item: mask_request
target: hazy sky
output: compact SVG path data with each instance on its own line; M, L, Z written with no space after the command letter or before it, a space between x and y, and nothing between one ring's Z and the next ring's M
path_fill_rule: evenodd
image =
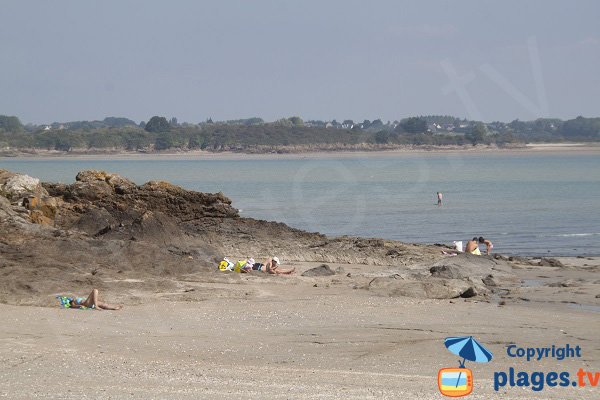
M343 0L295 1L277 0L151 1L147 0L53 1L0 0L0 114L16 115L25 123L102 119L106 116L122 116L147 121L152 115L175 116L181 121L200 122L209 117L219 120L257 116L269 120L298 115L305 119L374 119L393 120L412 115L446 114L488 121L529 120L544 116L565 118L600 115L600 1L457 1L361 1Z

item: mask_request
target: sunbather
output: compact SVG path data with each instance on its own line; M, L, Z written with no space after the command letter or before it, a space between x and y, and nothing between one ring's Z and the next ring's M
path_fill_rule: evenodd
M465 252L468 253L476 255L481 255L480 248L479 250L478 243L478 239L479 238L475 237L473 239L468 241L465 248Z
M291 274L295 272L295 268L285 269L280 268L280 262L278 258L279 257L273 257L269 260L265 261L265 272L272 274L283 274L287 275Z
M85 308L101 310L119 310L124 306L120 305L114 305L106 303L99 301L97 289L93 289L89 296L85 299L81 297L76 297L60 296L58 297L62 304L66 308Z

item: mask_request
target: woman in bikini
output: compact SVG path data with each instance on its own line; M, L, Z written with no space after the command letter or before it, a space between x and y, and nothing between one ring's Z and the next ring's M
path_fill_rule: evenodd
M66 308L85 308L101 310L119 310L124 306L120 305L114 305L106 303L99 301L97 289L93 289L89 296L85 299L82 297L69 297L63 296L59 298L62 304Z
M280 268L280 262L278 258L279 257L272 257L271 259L266 261L264 265L265 265L265 272L266 272L270 274L282 274L287 275L291 274L295 272L295 268L285 269Z

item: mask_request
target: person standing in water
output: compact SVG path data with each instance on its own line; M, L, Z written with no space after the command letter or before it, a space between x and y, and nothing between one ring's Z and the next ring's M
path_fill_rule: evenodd
M442 205L442 201L443 195L441 192L437 192L437 205L440 206Z

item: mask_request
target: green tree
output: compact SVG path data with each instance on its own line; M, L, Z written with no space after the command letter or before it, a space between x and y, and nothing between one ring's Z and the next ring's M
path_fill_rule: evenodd
M119 127L134 126L138 125L135 122L127 118L121 117L107 117L102 121L106 126L113 127Z
M292 125L297 126L303 126L304 124L303 120L299 117L298 116L294 116L287 119L289 120L287 121L291 122Z
M427 131L427 123L424 119L417 117L411 117L402 120L396 129L399 131L409 133L423 133Z
M370 127L373 128L380 128L384 125L381 119L377 119L373 121L372 122Z
M163 132L169 132L171 127L169 123L165 117L153 116L146 124L144 128L148 132L152 132L156 133Z
M154 145L155 150L165 150L171 148L175 146L175 142L174 138L172 134L168 132L164 133L162 133L157 136L155 142L155 147Z
M16 133L23 132L24 128L17 116L12 116L0 115L0 130L3 130L7 132Z
M386 131L384 130L380 130L382 131L378 131L375 135L375 142L379 144L386 144L388 143L390 138L390 134Z
M483 142L485 137L487 133L487 128L483 123L479 122L469 129L469 131L465 134L465 138L473 145Z
M200 134L193 134L195 135L191 136L188 142L188 148L191 149L204 149L206 146L206 137Z
M561 134L566 138L574 137L585 138L600 138L600 118L585 118L581 116L564 122L560 129Z

